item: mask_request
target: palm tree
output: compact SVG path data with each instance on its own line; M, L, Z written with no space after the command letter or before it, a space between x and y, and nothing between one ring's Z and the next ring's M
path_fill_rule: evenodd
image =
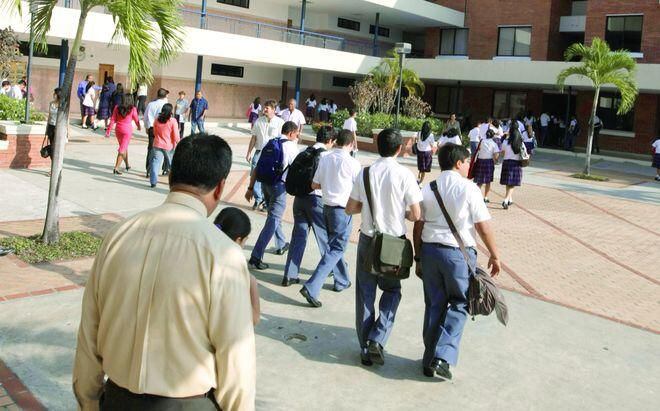
M638 93L638 89L634 75L636 63L626 50L612 51L607 43L599 38L594 38L590 47L580 43L572 44L564 54L566 62L577 57L581 58L581 65L570 67L561 71L557 78L557 84L560 90L564 90L566 80L569 76L576 75L588 78L591 82L594 89L594 96L591 115L589 122L586 155L586 163L584 173L590 175L591 167L590 162L594 131L594 118L596 114L600 90L603 85L612 84L617 88L621 96L621 103L617 111L617 115L623 115L632 109Z
M380 64L372 69L369 74L371 75L375 83L380 87L396 92L400 67L399 58L394 49L387 52L387 57L383 58ZM416 72L410 69L404 68L402 72L402 87L406 89L409 95L415 95L420 96L424 94L425 87L423 83Z
M183 39L182 26L178 11L180 0L79 0L80 13L76 35L71 48L66 70L57 120L54 146L52 152L52 164L47 213L42 238L45 243L50 244L59 242L59 194L65 141L67 134L72 84L87 16L93 7L104 7L112 16L115 23L115 30L112 40L113 44L122 39L128 42L129 52L128 75L130 84L137 84L138 80L149 83L152 79L151 63L168 64L181 50ZM53 11L58 2L57 0L29 0L34 11L31 28L34 32L37 46L46 49L46 37L50 28ZM10 7L20 12L20 0L0 0L0 9ZM153 49L158 46L158 51Z

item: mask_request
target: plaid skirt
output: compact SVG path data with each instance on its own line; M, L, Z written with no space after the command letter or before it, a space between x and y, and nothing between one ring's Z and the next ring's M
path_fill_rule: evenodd
M493 137L492 140L494 142L497 144L499 150L503 149L502 148L502 142L501 138L497 137Z
M431 171L433 159L433 154L430 150L428 151L418 151L417 156L417 167L420 172L427 173Z
M656 168L660 168L660 153L656 153L655 155L654 153L652 167Z
M250 112L249 116L248 121L251 125L255 125L253 124L258 120L259 116L258 114L254 112Z
M477 159L474 166L473 179L474 183L479 184L484 184L491 183L494 178L494 159Z
M306 108L306 117L313 117L314 115L314 107L308 106Z
M519 160L504 160L502 164L500 183L501 185L512 186L520 186L522 181L522 177L523 173L521 163Z
M83 107L83 115L86 116L92 116L96 115L96 111L94 107L84 106Z

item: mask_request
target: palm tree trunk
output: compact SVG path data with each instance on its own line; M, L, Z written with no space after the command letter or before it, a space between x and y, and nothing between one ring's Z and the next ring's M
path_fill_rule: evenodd
M83 9L79 19L79 23L75 39L72 45L63 85L62 86L62 93L58 111L55 135L55 140L53 145L50 183L46 218L42 237L42 241L47 244L57 243L60 237L59 226L59 194L63 164L65 141L68 135L69 115L72 85L85 23L87 11Z
M585 175L590 175L591 169L591 154L593 142L594 130L594 120L596 113L598 104L600 87L598 85L595 89L591 115L589 123L588 131L588 135L586 157L586 162L584 172Z

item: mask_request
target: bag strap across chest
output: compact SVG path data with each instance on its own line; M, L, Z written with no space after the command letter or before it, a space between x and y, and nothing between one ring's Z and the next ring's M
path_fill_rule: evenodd
M368 204L369 209L372 219L372 224L375 232L379 232L376 222L374 213L373 202L370 183L370 177L369 172L370 168L369 166L364 168L363 173L363 182Z

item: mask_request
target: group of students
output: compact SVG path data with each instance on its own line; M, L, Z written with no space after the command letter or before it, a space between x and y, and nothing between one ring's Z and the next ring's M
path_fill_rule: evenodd
M1 82L0 95L4 95L10 98L18 100L25 99L29 96L31 101L35 100L30 86L29 94L27 88L26 77L22 77L16 84L12 85L11 81L6 79Z
M315 144L300 152L297 148L299 129L293 122L277 122L252 171L245 197L248 202L253 200L256 184L260 183L267 206L267 217L247 264L251 269L262 270L270 267L263 260L267 245L275 237L275 255L287 254L281 285L302 284L300 293L311 307L321 307L320 294L327 277L332 273L333 292L342 292L352 286L349 265L344 257L352 228L352 215L361 214L360 236L356 264L356 328L362 365L384 364L384 348L390 335L401 298L401 280L371 274L361 265L369 243L377 231L400 237L407 235L406 220L415 222L414 244L417 275L424 280L426 307L424 318L424 351L423 371L425 375L451 378L450 366L457 364L458 346L467 315L466 296L469 274L467 265L434 196L429 185L421 188L412 172L396 160L403 147L403 138L397 129L385 129L379 134L377 144L380 158L366 169L351 154L355 136L348 130L335 131L331 126L321 127L317 132ZM476 258L476 232L480 235L489 250L491 273L496 276L500 266L497 249L488 221L490 217L477 187L466 179L470 158L468 150L457 144L447 143L437 152L442 173L435 182L450 214L472 256ZM303 283L299 274L310 228L314 234L319 251L319 261L311 276ZM286 194L294 195L292 241L287 244L281 224L286 205ZM368 204L364 174L369 172L371 208ZM267 114L273 109L274 102L268 102L264 109ZM251 143L246 158L251 158L255 146ZM383 293L376 308L377 288Z
M305 100L306 111L305 113L308 123L312 123L315 119L315 115L318 114L318 120L321 122L328 122L333 114L335 114L338 109L337 105L332 99L322 98L319 104L314 94L312 94Z

